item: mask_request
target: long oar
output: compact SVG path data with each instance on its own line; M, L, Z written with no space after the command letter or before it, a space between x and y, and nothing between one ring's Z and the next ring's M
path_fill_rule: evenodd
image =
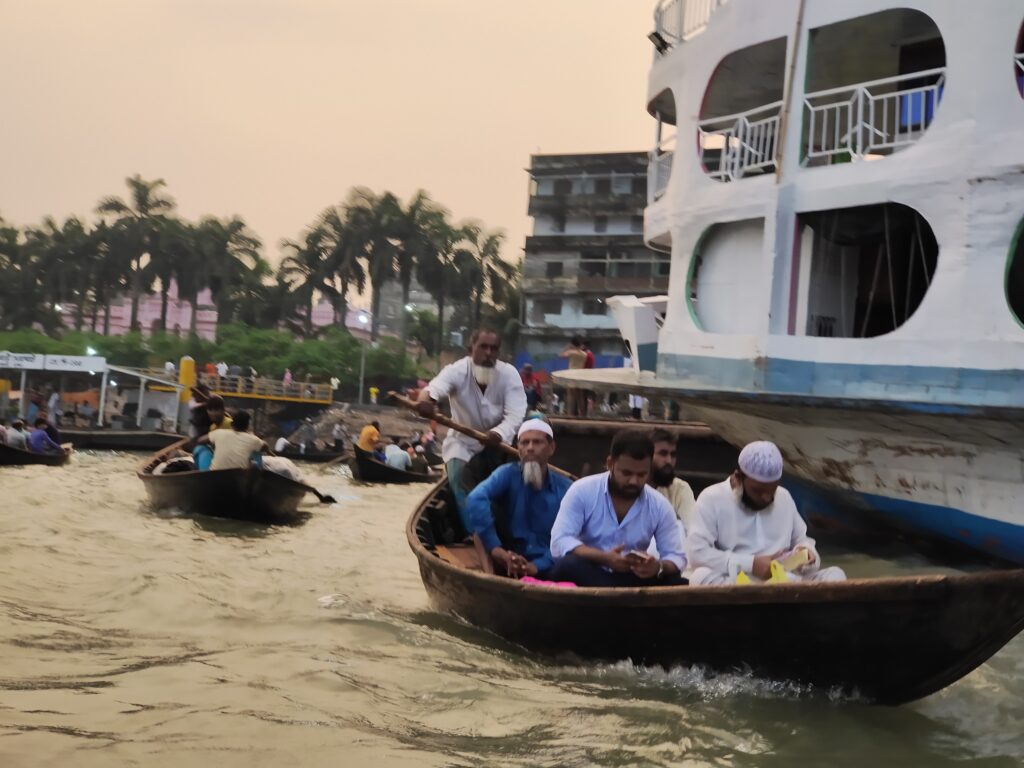
M475 439L487 445L489 439L488 434L454 421L440 412L436 412L432 418L436 422ZM417 403L393 391L388 393L389 397L399 404L417 413ZM496 447L504 453L517 459L520 458L518 451L507 443L501 443ZM576 481L577 477L571 473L558 467L549 464L548 469Z

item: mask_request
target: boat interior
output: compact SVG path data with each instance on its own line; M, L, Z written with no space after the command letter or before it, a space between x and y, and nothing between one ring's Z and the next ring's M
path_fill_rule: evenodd
M442 484L432 491L424 503L415 522L415 531L418 540L425 548L445 562L463 569L487 573L494 573L494 566L490 557L476 537L470 540L454 507L447 484Z

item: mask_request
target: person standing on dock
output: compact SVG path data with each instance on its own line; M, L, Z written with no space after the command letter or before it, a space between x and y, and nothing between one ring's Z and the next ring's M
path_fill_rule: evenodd
M488 434L487 446L495 447L503 442L511 444L526 414L527 400L521 377L515 367L498 359L501 343L499 333L490 329L479 329L472 334L468 356L448 365L420 391L417 410L423 418L434 418L437 401L446 396L450 399L452 418L463 425ZM485 447L483 443L454 430L449 430L442 446L442 454L455 503L466 531L472 531L472 525L466 513L466 489L463 483L463 472L467 463Z
M807 536L807 528L789 492L779 485L784 465L782 454L775 444L767 441L756 441L745 446L739 455L737 468L729 478L704 490L696 502L693 526L687 540L687 550L694 570L690 582L695 585L719 585L736 584L740 571L755 581L767 581L772 575L772 562L801 554L805 562L788 575L791 581L841 581L847 577L839 567L820 569L820 559L813 540Z
M568 346L558 354L561 358L567 358L569 370L583 370L587 360L587 354L583 347L583 341L577 336L573 336ZM566 412L569 417L586 416L585 391L575 386L567 387Z

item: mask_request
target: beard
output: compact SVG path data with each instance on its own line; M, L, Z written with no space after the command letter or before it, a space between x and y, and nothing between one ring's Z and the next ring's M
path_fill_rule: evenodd
M480 365L473 363L473 373L475 381L482 387L488 386L493 380L495 372L495 367Z
M540 490L543 484L545 475L545 468L538 462L534 461L522 462L522 477L525 485L535 490Z
M651 476L651 481L654 486L659 487L663 487L671 485L675 477L675 469L673 465L666 465L658 469L652 469Z
M733 490L734 495L739 503L748 509L754 512L758 512L762 511L772 504L774 500L767 503L758 502L751 498L746 492L744 484L741 480L740 482Z
M609 474L608 481L609 491L612 496L617 496L624 499L637 499L641 494L643 490L643 486L635 487L631 487L623 486L617 483L613 475Z

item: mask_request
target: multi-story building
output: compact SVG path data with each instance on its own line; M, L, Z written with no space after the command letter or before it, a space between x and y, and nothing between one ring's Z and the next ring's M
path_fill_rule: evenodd
M617 326L607 311L605 298L619 294L647 295L664 294L668 287L670 256L645 247L643 213L647 202L648 154L643 151L593 154L533 155L529 171L531 183L528 213L534 218L533 233L526 240L523 270L523 346L529 355L542 359L563 350L569 338L577 334L587 338L598 355L623 355L623 346Z

